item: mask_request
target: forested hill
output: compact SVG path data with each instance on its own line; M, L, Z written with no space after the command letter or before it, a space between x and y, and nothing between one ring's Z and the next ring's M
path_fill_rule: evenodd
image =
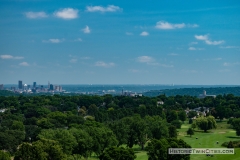
M209 95L217 95L232 94L236 96L240 96L240 87L218 87L216 88L186 88L174 89L156 90L149 91L144 93L144 96L148 96L153 97L163 94L165 94L167 96L186 95L193 96L198 96L203 93L203 90L205 90L208 96Z

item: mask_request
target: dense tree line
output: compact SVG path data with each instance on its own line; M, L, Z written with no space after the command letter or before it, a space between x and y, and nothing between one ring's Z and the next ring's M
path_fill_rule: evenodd
M172 144L169 139L177 137L177 128L181 128L182 121L185 121L187 117L184 110L199 107L210 107L209 117L205 118L200 117L193 123L205 131L216 127L215 123L211 123L215 117L220 119L232 117L239 118L240 108L240 98L230 94L222 96L220 95L215 98L208 97L203 99L198 99L197 97L185 96L170 96L162 95L155 97L132 97L107 95L101 96L62 96L58 95L24 96L22 95L18 96L0 97L0 126L0 150L8 151L0 154L7 157L8 153L12 154L17 159L54 159L53 156L58 155L55 159L65 159L70 156L75 159L82 157L87 158L94 153L100 158L104 159L111 158L112 154L125 153L132 159L135 157L131 149L135 145L140 145L142 150L146 150L145 145L153 143L150 151L148 146L147 149L150 158L154 148L154 145L158 146L167 141ZM189 111L188 118L196 116L196 111ZM238 121L234 120L232 124L236 129L240 127L235 125ZM125 144L128 148L120 148ZM175 144L179 142L174 140Z

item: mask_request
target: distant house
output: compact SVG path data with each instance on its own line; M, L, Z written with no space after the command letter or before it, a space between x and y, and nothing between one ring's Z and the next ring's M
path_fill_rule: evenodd
M0 109L0 113L4 113L7 109Z
M163 105L165 103L162 101L157 101L157 105Z

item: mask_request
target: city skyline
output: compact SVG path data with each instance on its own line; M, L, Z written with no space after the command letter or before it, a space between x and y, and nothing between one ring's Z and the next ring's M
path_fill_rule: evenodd
M50 80L54 84L145 84L222 85L240 85L240 2L236 0L230 1L225 0L218 2L202 0L204 1L159 1L155 0L135 2L105 0L100 2L95 0L85 1L70 0L66 2L54 0L19 1L15 0L10 1L2 0L0 4L0 14L4 16L0 20L0 84L17 84L18 80L31 85L35 82L46 86Z

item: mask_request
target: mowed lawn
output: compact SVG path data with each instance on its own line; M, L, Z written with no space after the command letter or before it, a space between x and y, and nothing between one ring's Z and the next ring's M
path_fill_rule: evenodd
M191 125L186 122L182 125L181 129L178 129L178 138L183 139L186 143L190 144L192 148L225 148L220 145L224 142L228 142L231 141L240 140L240 137L236 137L236 132L232 129L231 129L229 124L225 121L222 122L217 122L218 127L219 128L210 130L206 133L200 130L195 129L195 134L191 137L186 134L187 129L191 126ZM191 160L240 160L240 148L235 149L235 153L237 153L233 155L229 154L224 155L216 154L215 153L213 157L209 157L205 155L207 154L199 154L191 155ZM135 151L137 157L136 160L146 160L148 159L147 152L145 151L141 151L140 146L136 145L133 148ZM94 157L92 157L88 159L91 160L95 160L98 158ZM219 142L218 144L215 142ZM195 138L197 137L198 139Z
M225 148L220 145L224 142L228 142L231 141L240 140L240 137L236 137L236 132L232 129L231 129L229 124L225 121L221 122L217 122L218 127L215 129L210 130L206 133L203 132L199 130L196 130L195 134L191 137L186 134L187 129L191 126L190 125L186 123L182 125L182 128L178 130L179 138L183 139L186 143L190 144L192 148ZM205 154L199 155L201 154L195 155L191 155L191 160L210 160L208 159L215 160L240 160L240 148L235 149L235 153L237 154L231 155L233 154L224 155L216 154L215 153L213 157L209 157ZM219 142L218 144L215 142ZM198 139L195 138L197 137Z

